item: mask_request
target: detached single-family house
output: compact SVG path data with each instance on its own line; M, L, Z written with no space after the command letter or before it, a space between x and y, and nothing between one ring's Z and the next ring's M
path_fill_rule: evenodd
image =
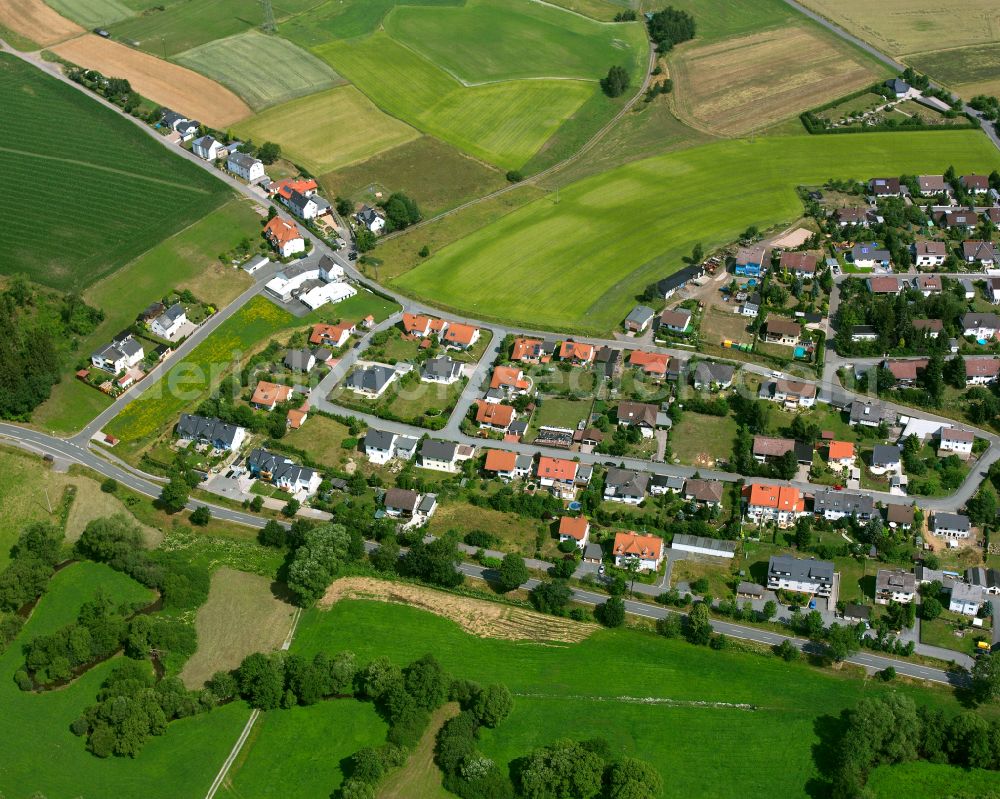
M649 483L649 475L635 471L610 467L605 477L604 499L610 501L621 502L626 504L637 505L645 498Z
M948 611L968 616L977 616L983 603L983 589L979 586L973 586L963 582L956 581L952 585Z
M898 294L902 291L903 286L899 279L893 276L877 276L869 278L866 282L869 290L872 294Z
M514 340L511 355L511 360L516 362L532 364L536 364L541 363L545 355L544 350L544 342L539 339L523 337L519 337Z
M869 183L869 189L872 195L878 198L893 197L899 197L901 193L901 185L898 178L873 178ZM903 94L910 89L904 82L898 81L899 84L906 87Z
M142 362L145 356L143 347L129 334L119 338L91 355L91 363L95 366L113 374L117 374L133 367Z
M931 531L935 536L953 539L968 539L971 535L971 523L968 517L962 514L937 512L933 515L930 527Z
M624 321L624 326L626 331L636 334L643 333L649 328L652 323L655 313L652 308L642 305L637 305L627 316Z
M796 519L805 513L805 501L799 490L793 487L762 484L751 484L747 492L747 517L754 523L759 525L771 521L783 528L795 523Z
M856 603L844 603L843 617L845 621L854 624L861 622L868 624L871 619L871 608L865 605L861 605Z
M311 468L300 466L285 456L270 452L265 449L259 448L251 451L246 460L247 468L253 477L269 482L298 498L304 498L315 494L321 482L321 475Z
M509 451L497 449L489 449L487 452L484 465L484 471L490 473L504 481L509 481L515 478L516 465L517 461L517 454Z
M630 365L641 369L644 374L653 378L662 379L666 377L671 357L666 354L647 352L637 350L630 353L629 360Z
M854 466L856 457L854 444L851 442L833 440L829 442L828 449L828 465L835 470L848 469Z
M791 439L754 435L753 440L752 453L757 461L763 463L774 460L783 456L787 453L796 449L796 441Z
M356 213L356 218L359 223L372 233L377 234L381 233L385 228L386 222L385 218L377 211L366 204Z
M308 221L316 218L329 210L329 203L317 194L307 195L291 188L287 193L278 193L279 200L297 216L302 219Z
M801 559L788 555L776 555L769 558L768 571L768 589L773 590L784 590L822 597L830 597L834 582L834 566L833 562L810 559Z
M371 463L382 465L388 462L394 456L394 446L398 437L395 433L369 428L364 437L364 443L365 453Z
M476 421L480 429L506 432L517 415L516 410L511 406L498 403L493 403L482 400L477 400L477 408Z
M396 518L410 518L416 513L420 500L420 496L416 491L392 487L386 491L383 500L384 508L387 515Z
M879 569L876 576L876 584L875 603L885 605L891 602L908 604L914 602L916 595L916 576L911 572L895 569Z
M722 390L731 388L735 371L734 366L708 361L701 361L696 366L694 372L694 387L699 390L705 389Z
M480 330L475 327L461 323L452 322L447 325L441 340L448 347L461 350L465 350L474 346L480 338Z
M880 248L874 243L859 243L854 245L850 251L851 260L854 265L862 268L889 267L891 260L891 253L886 249Z
M178 423L176 431L179 438L186 439L199 443L206 443L219 450L228 451L236 451L241 447L246 438L246 429L233 424L226 423L215 417L210 418L196 415L182 414Z
M575 484L577 473L578 463L571 460L546 456L541 456L536 469L536 475L541 486L547 488L556 496L563 499L572 499L575 495Z
M426 469L454 473L457 469L457 465L459 457L459 447L455 443L432 439L425 439L422 443L420 449L420 466Z
M305 251L305 241L298 229L294 224L276 216L267 223L264 228L264 236L268 241L284 259Z
M899 385L908 386L914 385L918 377L919 373L926 369L929 363L929 358L911 358L909 359L886 359L882 364L883 368L887 369Z
M814 500L814 513L818 516L822 516L829 521L834 521L847 517L852 517L866 522L876 514L873 498L870 495L844 491L837 491L830 489L824 489L815 493Z
M851 342L872 342L877 340L878 336L876 330L873 326L863 325L852 326L851 337Z
M462 364L446 356L428 359L423 365L421 372L421 382L431 382L449 385L458 381L462 374Z
M286 352L283 361L284 366L291 371L306 373L310 372L316 365L316 359L312 351L305 349L291 349Z
M739 307L739 312L742 316L754 318L758 316L762 300L759 292L751 292Z
M798 277L803 278L814 278L817 271L818 263L818 258L815 254L806 252L783 252L780 257L779 265L781 269L785 270Z
M569 361L575 365L581 366L585 366L589 364L593 361L595 354L595 349L593 345L574 341L571 338L561 343L559 351L559 359Z
M674 309L666 309L661 312L658 321L657 329L665 329L672 332L683 333L688 331L692 317L692 313L688 309L680 308Z
M802 326L798 323L787 319L779 318L768 319L765 325L765 341L771 343L775 343L787 346L797 346L800 342L802 331Z
M352 335L357 332L354 324L347 322L335 325L317 324L313 326L309 340L312 345L321 345L335 349L345 346Z
M501 391L507 396L525 395L532 389L532 380L526 377L521 369L504 366L496 366L493 371L490 388Z
M616 533L613 550L616 567L627 568L630 562L637 562L639 571L654 571L658 569L664 558L665 547L663 539L657 536L649 535L640 535L633 531Z
M926 197L939 195L945 193L951 193L951 187L944 179L943 175L920 175L917 179L919 190L922 196Z
M257 385L251 399L251 405L256 408L271 411L278 405L290 400L294 394L294 388L261 380Z
M901 460L899 448L895 445L876 444L873 449L871 460L870 470L873 474L880 475L891 473L898 473L901 469Z
M678 494L684 489L684 478L678 476L654 474L651 478L648 487L650 495L655 496L663 496L669 493Z
M423 315L416 314L404 313L402 317L402 324L404 332L408 335L417 338L425 338L433 335L441 338L448 324L440 319Z
M950 427L942 427L940 433L940 443L939 452L952 453L962 456L971 456L974 443L974 435L971 431Z
M927 267L942 266L947 256L947 247L944 242L930 241L920 241L911 246L914 257L914 262L917 267Z
M987 176L974 174L960 176L959 182L970 194L986 194L989 190L989 180Z
M995 244L991 241L973 240L965 240L962 246L963 259L969 264L978 263L985 269L990 269L1000 263L1000 255Z
M634 425L639 427L644 437L651 437L657 425L658 406L654 404L624 401L618 404L617 413L618 424L628 426Z
M381 396L392 382L396 379L398 372L391 367L379 364L375 364L364 367L359 367L350 374L345 382L345 386L355 392L371 398L377 398Z
M150 323L150 329L153 334L169 341L175 341L180 335L187 322L185 307L179 303L175 303Z
M564 516L560 518L558 530L559 539L560 543L567 541L573 541L578 549L584 550L589 542L590 522L583 516L576 517Z
M937 339L944 329L942 321L938 319L916 319L911 322L914 330L918 332L924 332L932 339Z
M995 337L1000 327L1000 316L992 313L968 313L961 316L959 322L965 336L971 336L977 339L989 339Z
M890 503L886 505L886 521L889 527L893 529L899 528L906 530L910 530L915 522L915 513L913 505L905 505L894 503Z
M685 481L683 491L685 501L692 501L712 508L721 506L724 492L724 486L720 481L691 478Z
M858 226L865 227L870 227L870 218L868 210L864 208L858 208L851 207L837 209L834 214L840 227Z
M941 277L937 275L919 275L914 280L914 287L925 297L935 294L940 293L943 289Z
M739 247L735 257L734 270L736 276L760 277L766 270L770 260L770 249L763 245Z
M935 215L935 220L938 225L948 229L962 229L967 231L971 231L978 225L979 219L978 215L974 209L961 209L953 211L946 211L940 212Z
M192 143L192 152L198 157L208 161L214 161L228 156L229 152L227 147L210 135L206 135L196 139Z
M227 161L227 170L251 183L264 179L266 176L263 162L256 158L248 154L236 151L229 154Z
M816 400L817 391L815 384L780 378L773 382L772 400L783 405L787 409L802 409L814 407Z
M1000 373L1000 359L988 357L970 357L965 359L966 381L967 386L982 385L996 382Z

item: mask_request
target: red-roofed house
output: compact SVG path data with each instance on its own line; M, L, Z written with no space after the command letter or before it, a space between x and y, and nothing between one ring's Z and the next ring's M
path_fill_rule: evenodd
M595 350L592 345L571 340L566 340L560 345L559 355L560 359L570 361L575 365L579 365L584 366L589 364L593 361L595 354Z
M780 257L780 268L786 270L799 277L806 278L810 278L815 276L817 270L818 258L815 254L804 252L783 252Z
M276 384L265 381L260 381L257 385L251 399L251 405L258 408L266 410L273 410L277 405L287 401L293 396L294 390L292 387Z
M307 419L310 406L307 400L300 408L294 409L289 409L287 416L287 424L290 429L297 429L301 427Z
M883 367L887 369L899 384L906 385L913 385L917 378L919 372L925 370L930 360L926 358L916 358L914 359L888 359L883 362Z
M571 540L575 542L577 548L581 550L585 549L589 539L590 525L588 520L584 516L577 517L563 516L560 520L558 532L560 543Z
M981 385L995 382L1000 374L1000 359L987 357L970 357L965 359L966 377L966 385Z
M545 358L542 340L533 338L520 337L515 339L512 347L511 360L518 362L536 364L542 362Z
M747 491L747 515L754 523L759 524L768 521L773 521L780 527L787 527L805 512L804 499L798 489L788 486L752 484Z
M629 360L630 365L640 368L645 374L659 378L665 377L670 359L669 355L657 353L652 353L641 351L632 351Z
M898 278L890 276L878 276L867 279L868 287L871 293L876 294L899 294L902 288Z
M314 179L288 179L286 178L272 183L269 189L269 194L281 196L286 199L290 199L293 191L297 192L307 197L313 196L318 191L318 185Z
M578 465L575 461L564 459L542 456L539 460L536 471L540 485L550 489L557 497L572 499L575 493L575 482Z
M501 479L507 481L515 478L515 472L517 457L516 453L508 451L496 449L489 449L487 453L484 468L485 471L494 473Z
M459 349L468 349L475 345L480 336L480 330L472 326L460 323L451 323L446 326L443 338L443 342L447 345Z
M508 395L522 395L528 393L532 386L531 380L525 377L522 370L513 367L495 366L491 381L491 389L502 389Z
M433 324L436 320L424 315L404 313L402 319L403 330L409 335L420 338L426 337L432 334L433 330Z
M516 417L516 411L512 406L490 403L480 400L476 402L478 408L476 421L481 429L495 430L505 432Z
M640 535L632 531L616 533L613 551L615 559L615 565L621 568L627 567L629 561L636 560L640 571L655 571L663 561L665 548L663 539L657 536L647 535Z
M835 441L831 441L828 450L828 463L831 468L836 469L849 468L853 466L855 461L855 450L853 442Z
M317 324L313 326L309 341L314 345L321 345L333 348L343 347L348 341L351 335L357 331L352 323L347 322L335 325Z
M265 225L263 232L265 237L268 241L282 257L286 258L305 251L305 242L296 225L276 216Z

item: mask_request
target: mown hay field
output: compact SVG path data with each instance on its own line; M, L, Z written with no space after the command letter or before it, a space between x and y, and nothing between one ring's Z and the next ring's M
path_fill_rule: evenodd
M1000 95L1000 42L987 45L979 45L918 54L908 55L905 60L916 69L932 76L967 99L979 94Z
M128 4L119 0L47 0L48 4L60 14L69 19L88 29L99 26L106 27L113 23L131 16L135 13Z
M0 6L0 25L41 46L47 46L83 33L83 29L75 23L59 14L41 0L5 0Z
M934 171L954 162L957 168L990 172L1000 161L988 140L978 132L946 131L938 132L836 136L795 136L719 142L647 159L581 181L520 208L448 246L393 281L398 288L436 304L473 315L559 329L605 332L617 327L646 286L678 270L696 242L710 248L727 243L752 224L764 229L802 214L795 186L821 183L831 177L868 179L872 174ZM504 281L483 281L482 276L503 269Z
M57 289L81 290L223 203L231 192L222 182L176 156L133 125L81 93L9 55L0 55L0 96L4 96L0 132L0 167L9 185L23 188L0 195L0 271L6 274L21 273Z
M462 6L466 0L328 0L306 14L301 14L279 25L279 34L309 48L335 40L357 38L373 33L380 27L387 14L399 4L418 6Z
M175 61L213 79L233 90L253 108L259 110L330 88L343 80L327 64L305 50L282 38L263 34L257 31L249 31L237 35L207 43L177 55Z
M648 50L645 33L639 22L614 24L601 23L530 0L469 0L461 7L427 7L400 5L385 17L383 27L391 37L467 83L524 78L555 77L595 80L603 76L612 64L621 64L638 80L638 69L645 64Z
M770 30L701 46L680 48L670 61L670 70L676 86L675 107L680 117L697 129L723 136L741 135L758 130L870 84L889 72L872 60L815 27L803 25Z
M94 36L83 36L52 47L53 51L62 58L77 65L102 72L106 76L127 78L137 92L155 102L173 108L188 117L222 129L250 115L251 110L235 93L205 76L114 41Z
M352 86L342 86L276 106L236 126L237 135L257 141L279 141L285 157L305 167L314 174L320 175L359 162L420 137L417 130L378 109L366 96Z
M572 115L598 88L595 83L575 80L538 80L501 82L466 88L437 66L396 42L382 31L365 39L331 43L314 49L318 56L325 59L387 112L480 158L508 169L519 168L543 145L568 116Z

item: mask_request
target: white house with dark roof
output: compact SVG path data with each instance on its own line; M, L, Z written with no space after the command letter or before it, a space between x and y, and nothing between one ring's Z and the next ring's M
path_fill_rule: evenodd
M229 151L227 147L212 136L206 135L192 141L192 152L196 155L204 160L213 161L227 156Z
M974 442L974 434L970 431L960 429L951 427L942 427L940 433L940 452L953 453L962 456L971 456Z
M973 337L977 339L989 339L995 337L1000 327L1000 316L992 313L980 313L976 312L962 315L959 321L964 335Z
M180 337L182 331L187 323L186 310L180 303L175 303L149 324L152 334L169 341L174 341Z
M176 428L178 437L200 443L206 443L219 450L228 451L236 451L241 447L246 438L246 429L233 424L226 423L215 417L205 417L197 415L182 414Z
M968 539L971 535L971 523L968 517L961 514L938 512L933 515L930 527L931 531L935 536L952 539Z
M264 179L266 175L263 162L256 158L246 153L235 151L229 154L226 165L229 172L238 176L251 183Z
M977 616L983 603L983 589L979 586L973 586L963 582L955 581L952 586L949 601L949 612L970 616Z
M91 362L95 367L100 368L113 374L117 374L142 362L145 356L143 347L133 337L129 335L107 345L91 355Z
M424 363L421 372L421 381L449 385L458 381L462 374L462 364L446 356L430 359Z
M385 229L386 223L385 218L377 211L373 208L364 204L355 217L358 222L371 232L377 234L381 233Z

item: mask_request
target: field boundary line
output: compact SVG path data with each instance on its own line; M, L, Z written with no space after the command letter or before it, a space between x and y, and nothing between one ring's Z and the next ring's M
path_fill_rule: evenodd
M211 194L208 190L166 180L137 174L111 167L91 163L83 161L38 153L0 146L0 151L13 154L85 167L96 170L124 176L136 179L206 195Z
M539 5L545 6L568 13L586 20L592 23L610 26L624 24L621 22L616 22L612 20L605 21L594 18L575 10L549 2L546 0L530 0ZM623 10L627 10L626 6Z

